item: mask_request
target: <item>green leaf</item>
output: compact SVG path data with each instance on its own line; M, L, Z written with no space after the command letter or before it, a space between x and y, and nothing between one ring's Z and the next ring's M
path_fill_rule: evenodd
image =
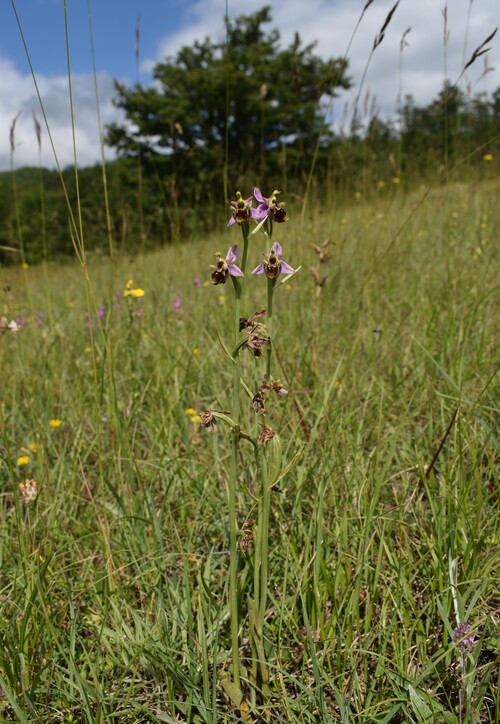
M414 688L409 683L408 688L411 704L420 721L429 722L433 717L432 711L427 705L423 699L419 696Z
M240 687L237 686L228 673L227 673L221 677L221 683L222 687L234 706L239 707L243 701L243 693Z

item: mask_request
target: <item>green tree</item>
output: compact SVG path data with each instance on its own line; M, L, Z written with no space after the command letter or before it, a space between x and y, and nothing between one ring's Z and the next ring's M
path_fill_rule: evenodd
M129 88L115 81L117 93L116 105L124 110L127 124L108 126L107 142L123 155L154 159L156 166L164 176L175 169L178 185L185 189L188 178L203 183L221 180L220 170L226 159L226 141L231 175L239 179L251 170L254 178L275 166L280 151L285 145L298 166L307 167L319 138L324 142L332 138L328 128L322 125L325 102L334 95L337 87L349 88L346 60L342 59L324 61L314 54L314 44L303 46L298 33L289 48L280 49L280 32L276 29L266 32L263 26L271 22L271 8L265 7L254 14L227 21L227 42L215 42L209 38L180 50L177 55L157 64L154 70L155 87L146 88L140 85Z
M411 95L406 96L406 101L400 112L402 124L402 141L404 154L409 159L417 159L423 171L426 165L437 166L446 161L451 165L460 159L463 154L463 143L470 133L465 96L459 88L446 80L437 97L429 105L421 107L416 106Z

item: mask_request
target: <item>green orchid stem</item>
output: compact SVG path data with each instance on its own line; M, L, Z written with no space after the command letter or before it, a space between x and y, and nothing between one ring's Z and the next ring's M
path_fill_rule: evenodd
M234 355L232 401L232 418L234 425L231 435L231 463L228 487L230 553L229 590L229 600L234 684L240 689L239 633L238 584L237 578L238 560L238 528L236 503L237 493L238 458L238 449L240 437L240 386L241 368L239 348ZM237 278L231 277L235 294L235 303L234 320L235 350L237 347L240 334L241 283ZM248 251L249 228L246 223L242 226L243 248L241 269L244 274L246 268Z
M271 492L271 486L268 473L265 450L261 449L256 455L257 468L261 481L261 485L258 503L258 519L255 543L254 564L254 598L253 603L250 607L251 642L254 661L252 668L252 676L256 686L258 682L257 672L261 673L259 687L265 699L269 698L269 671L266 659L264 640L264 629L267 604L268 586L269 525Z
M261 448L260 455L256 455L257 468L261 479L261 486L258 504L258 519L255 543L254 564L254 600L251 609L251 622L252 650L254 658L253 673L254 683L257 684L257 671L260 672L260 689L266 699L269 694L269 677L264 648L264 622L267 603L268 575L268 561L270 498L271 488L269 484L265 452Z
M249 237L250 229L248 224L243 224L241 228L242 229L243 245L243 249L241 269L244 274L246 270L247 257L248 253L248 241ZM239 322L239 316L237 320Z
M270 516L271 482L268 478L268 472L265 451L261 450L261 464L257 466L260 474L261 484L258 506L258 517L257 532L255 544L254 573L254 617L252 634L253 638L253 652L257 659L257 667L260 673L260 688L265 699L269 696L269 672L266 661L264 643L264 628L268 591L269 522ZM267 361L266 376L269 381L271 375L272 345L273 297L275 285L275 279L268 279L267 294L267 323L269 339L267 350Z
M254 590L253 590L255 609L255 621L257 625L259 621L260 597L260 589L261 583L260 574L262 559L261 560L262 546L262 533L263 507L263 490L267 475L265 454L261 447L259 450L256 450L255 457L256 468L261 480L261 490L258 499L257 524L254 553Z
M238 529L236 503L238 454L240 418L240 358L238 350L235 356L233 368L232 415L234 427L231 433L231 462L228 486L230 564L229 579L229 600L232 654L233 675L236 688L240 687L239 633L238 589L237 576L238 558L237 537ZM239 280L231 277L235 293L235 345L238 340L241 297L241 286Z
M264 227L264 231L266 235L270 239L272 238L273 228L273 226L272 219L268 217L266 220Z
M267 357L266 376L268 381L271 376L272 344L273 346L273 333L272 329L273 323L273 297L276 279L268 279L267 294L267 324L269 340L267 347Z
M262 652L260 662L262 692L266 698L269 694L268 689L268 680L269 676L264 651L264 628L265 616L267 605L268 583L269 530L271 487L267 474L267 466L263 466L262 489L262 499L260 513L262 518L259 522L260 564L260 597L257 614L256 627L262 643Z

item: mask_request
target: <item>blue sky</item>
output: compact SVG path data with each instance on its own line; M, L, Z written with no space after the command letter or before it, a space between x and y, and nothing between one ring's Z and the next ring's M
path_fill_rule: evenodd
M126 83L134 83L137 78L135 47L136 21L140 16L140 44L139 81L147 86L151 81L150 72L155 63L176 52L183 45L208 36L222 38L225 0L90 0L90 4L102 123L121 119L120 112L112 105L114 77ZM428 103L438 92L444 79L443 26L444 0L401 0L381 46L375 52L369 66L361 96L363 102L369 90L371 106L384 117L394 113L398 92L412 93L419 104ZM63 0L14 0L42 97L59 162L63 167L73 161L73 154L67 83ZM0 169L10 168L9 130L13 118L21 111L16 124L15 166L37 165L39 158L32 117L33 109L41 119L40 108L11 2L4 0L0 5ZM298 29L304 42L318 41L317 52L325 58L343 56L366 0L268 0L273 12L273 27L279 27L283 44L288 44ZM78 163L84 166L98 161L100 154L89 36L88 0L67 0L67 10L73 89ZM449 78L455 82L472 52L500 22L500 0L448 0L448 26L447 65ZM395 0L374 0L366 11L348 55L354 87L335 103L334 114L337 119L348 118L376 35ZM490 53L477 61L459 83L464 92L490 92L500 86L500 33L492 40ZM228 0L230 16L254 12L264 5L266 0ZM54 156L43 127L42 164L54 167ZM400 56L400 41L407 28L412 28L407 37L408 45ZM112 149L105 153L112 159Z
M163 39L186 26L193 3L175 0L83 0L66 0L72 71L76 74L90 72L92 65L89 36L89 5L98 68L116 77L135 77L135 31L137 18L140 17L140 49L145 57L155 57ZM33 64L38 72L45 75L57 75L65 72L66 62L64 15L64 0L15 0L15 5ZM10 0L4 0L0 9L0 55L13 59L20 69L29 69Z

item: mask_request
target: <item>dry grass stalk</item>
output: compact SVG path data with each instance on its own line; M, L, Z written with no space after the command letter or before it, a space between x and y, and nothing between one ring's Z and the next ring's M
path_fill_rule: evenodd
M463 74L467 68L471 66L475 62L477 58L487 53L491 48L485 46L493 39L497 32L498 26L474 51L471 57L464 67L462 73Z
M9 138L10 142L11 152L14 153L15 151L16 144L15 143L15 129L16 123L21 113L21 111L19 111L14 118L11 125L9 133Z
M394 14L399 4L399 0L398 0L389 12L384 22L380 31L376 37L374 41L373 50L374 50L380 45L384 38L386 29L391 21Z
M41 125L36 116L36 114L34 110L33 109L32 113L35 129L39 151L40 153L41 151L42 144L42 140L41 131L42 133Z

